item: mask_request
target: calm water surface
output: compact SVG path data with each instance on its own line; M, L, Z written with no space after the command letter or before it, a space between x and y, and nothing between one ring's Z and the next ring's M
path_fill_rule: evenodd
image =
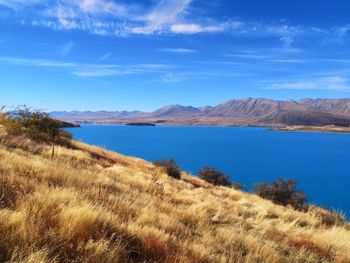
M280 177L293 178L298 181L298 187L306 192L310 202L343 211L349 219L350 215L350 135L346 134L294 132L274 132L264 128L228 127L163 127L108 126L93 126L88 125L77 129L69 129L75 139L116 151L123 154L140 157L150 161L171 157L175 159L181 168L194 174L202 167L206 165L215 167L230 175L230 179L244 185L249 191L254 183L274 180Z

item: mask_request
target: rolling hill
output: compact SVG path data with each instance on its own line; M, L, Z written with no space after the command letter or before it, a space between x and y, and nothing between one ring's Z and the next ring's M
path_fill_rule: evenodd
M56 145L55 156L51 156L51 145L34 142L22 136L9 136L0 127L0 262L56 263L63 262L110 263L114 262L137 263L175 262L202 263L239 262L243 263L264 262L274 263L287 262L334 262L345 263L350 262L350 228L348 223L336 214L315 206L310 206L306 213L272 203L255 195L230 188L211 185L182 171L180 180L169 177L162 169L143 160L125 156L99 148L73 141L69 148Z
M301 125L318 126L333 125L343 127L350 127L350 121L348 117L333 114L324 112L314 111L275 111L265 115L258 121L263 124L269 124L273 125L277 123L288 125Z

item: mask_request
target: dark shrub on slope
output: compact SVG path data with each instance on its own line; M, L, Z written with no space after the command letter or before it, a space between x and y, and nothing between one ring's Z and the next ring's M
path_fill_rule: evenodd
M198 176L205 181L214 185L230 186L231 184L228 180L228 176L223 173L219 171L214 168L208 167L204 167L198 172Z
M173 159L169 159L167 160L163 160L155 161L152 163L156 166L163 168L168 175L176 179L180 179L181 177L181 172L175 161Z
M306 196L303 192L296 189L296 181L292 179L285 180L281 178L277 181L272 182L271 184L261 183L257 184L254 188L254 193L264 198L272 201L277 204L284 205L284 206L289 205L297 209L303 209L307 200Z

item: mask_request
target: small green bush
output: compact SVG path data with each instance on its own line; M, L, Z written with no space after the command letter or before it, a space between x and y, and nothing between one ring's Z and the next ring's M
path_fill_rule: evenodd
M167 159L169 160L164 160L154 161L153 163L155 166L163 168L167 174L167 175L176 179L180 179L181 177L181 171L174 160L172 159Z
M285 180L281 178L277 181L274 181L269 185L265 183L260 183L254 186L254 193L266 199L273 201L274 203L286 206L289 205L297 209L304 209L307 198L304 192L296 190L296 181L292 179Z
M228 180L228 176L223 173L219 171L214 168L208 167L204 167L198 172L198 176L205 181L214 185L231 186L231 184Z
M8 135L13 135L15 136L22 135L34 141L48 143L53 143L67 146L70 144L71 136L68 132L65 131L61 128L62 124L60 121L51 118L47 113L40 111L36 110L32 110L28 108L24 107L25 108L20 108L13 112L9 113L2 113L0 120L0 124L2 124L6 131Z

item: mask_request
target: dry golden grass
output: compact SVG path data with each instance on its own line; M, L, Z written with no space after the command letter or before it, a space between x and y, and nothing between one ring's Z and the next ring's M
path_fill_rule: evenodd
M55 158L51 158L51 150L49 146L41 145L16 137L9 138L0 130L0 251L0 262L170 262L338 262L350 262L350 226L332 213L313 206L307 213L276 205L257 196L232 189L213 186L187 174L182 173L182 180L176 180L167 176L162 170L143 160L124 156L74 141L75 150L57 146Z

